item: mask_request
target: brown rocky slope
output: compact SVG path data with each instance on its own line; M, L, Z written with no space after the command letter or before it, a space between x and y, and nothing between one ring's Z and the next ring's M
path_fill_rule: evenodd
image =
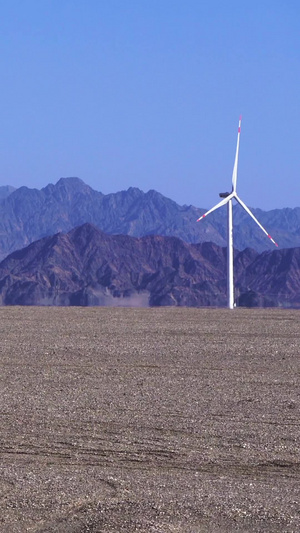
M121 235L107 235L90 224L85 224L65 234L59 234L39 240L7 257L0 265L0 295L2 305L71 305L174 306L226 306L226 249L212 243L188 244L175 237L149 236L138 238ZM300 248L264 252L261 256L253 250L247 249L235 254L235 273L236 297L238 304L248 306L281 306L300 307Z

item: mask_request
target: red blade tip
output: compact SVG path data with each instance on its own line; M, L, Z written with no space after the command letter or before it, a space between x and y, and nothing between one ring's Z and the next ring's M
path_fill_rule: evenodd
M273 239L271 235L268 234L268 236L272 242L276 245L277 248L278 246L278 245L274 239Z

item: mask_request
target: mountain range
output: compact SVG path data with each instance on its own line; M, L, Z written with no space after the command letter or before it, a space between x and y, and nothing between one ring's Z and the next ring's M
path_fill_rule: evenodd
M85 223L91 223L109 235L120 234L138 237L149 235L157 235L178 237L187 243L197 243L210 241L221 246L226 246L226 209L218 209L203 221L196 223L197 218L206 210L192 205L181 205L153 190L146 193L137 188L105 195L94 190L78 178L61 178L55 185L50 184L40 190L23 187L16 189L9 187L0 187L0 259L4 258L13 251L20 249L37 240L61 232L66 232ZM288 248L300 246L300 208L286 208L267 211L253 208L253 213L272 235L279 244L280 248ZM237 204L234 208L234 244L239 251L249 247L259 252L273 249L273 245L264 236L253 220L247 216Z
M165 237L157 235L150 235L138 238L125 235L108 235L88 222L64 234L60 233L45 237L20 250L13 252L0 263L0 305L69 305L176 306L226 306L226 249L211 242L192 244L187 243L176 237ZM300 307L300 248L266 251L260 254L255 250L247 248L242 251L235 251L235 281L237 306L271 306Z

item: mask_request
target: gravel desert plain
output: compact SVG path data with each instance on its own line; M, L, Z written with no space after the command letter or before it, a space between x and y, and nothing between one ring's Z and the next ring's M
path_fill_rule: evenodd
M0 532L11 533L143 532L147 533L258 532L300 532L300 311L273 309L256 309L126 308L1 307L0 312L1 344L1 426Z

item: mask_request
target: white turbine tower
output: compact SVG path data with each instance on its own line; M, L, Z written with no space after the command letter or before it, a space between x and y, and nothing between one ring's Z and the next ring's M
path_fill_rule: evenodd
M203 219L209 214L223 205L227 204L227 290L228 308L233 309L234 305L234 287L233 264L233 230L232 207L232 200L235 199L252 218L275 245L279 246L275 241L268 233L256 218L250 210L238 196L236 191L239 148L239 144L241 128L241 118L240 116L239 121L236 152L232 178L232 189L231 193L220 193L219 196L224 199L200 217L197 222Z

